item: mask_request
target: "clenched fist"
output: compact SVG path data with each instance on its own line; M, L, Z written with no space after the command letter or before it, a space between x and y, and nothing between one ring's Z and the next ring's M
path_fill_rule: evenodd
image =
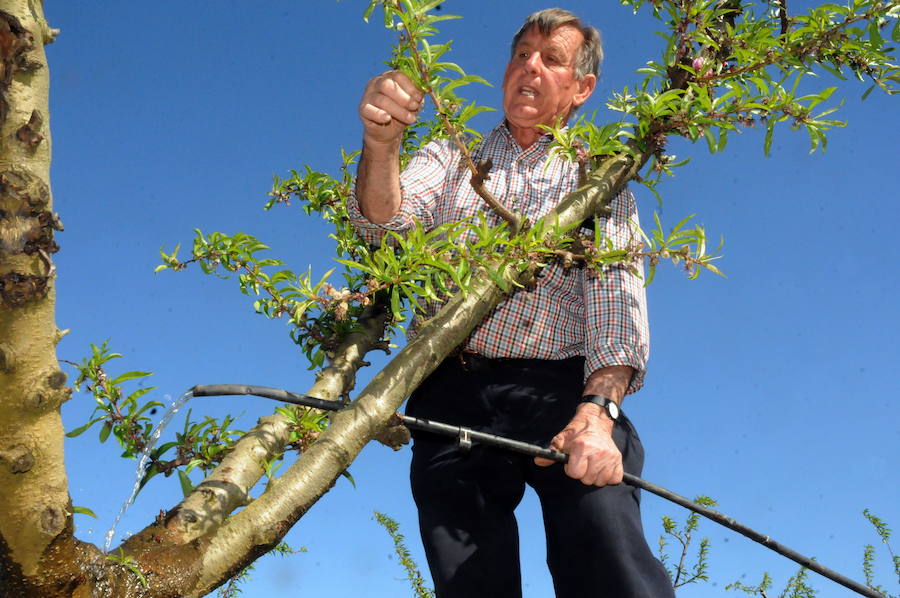
M366 86L359 108L359 115L364 127L364 141L368 144L387 144L398 143L402 137L405 127L415 122L424 103L424 97L407 76L397 71L388 71L370 80Z
M623 469L622 456L612 438L613 421L600 412L600 408L596 405L584 402L578 409L576 414L564 430L555 436L550 447L566 453L570 456L564 470L569 477L580 480L583 484L601 486L620 483L623 478ZM535 457L535 464L542 466L552 465L553 461Z

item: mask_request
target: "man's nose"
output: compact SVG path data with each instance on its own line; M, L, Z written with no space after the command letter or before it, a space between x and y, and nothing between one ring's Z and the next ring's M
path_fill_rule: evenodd
M527 72L536 72L539 70L541 62L540 54L537 52L529 54L524 63L524 67Z

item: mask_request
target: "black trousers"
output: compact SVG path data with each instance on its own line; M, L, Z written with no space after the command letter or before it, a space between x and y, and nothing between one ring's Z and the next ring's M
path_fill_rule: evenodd
M421 432L414 435L411 481L413 495L419 510L420 529L438 598L522 598L517 525L514 513L528 483L538 494L547 540L547 559L557 598L674 598L670 579L647 545L639 516L639 489L623 484L599 488L585 485L566 476L562 466L537 467L529 457L477 445L464 452L451 440ZM556 361L525 359L489 359L465 354L445 360L410 398L406 413L544 445L565 426L576 410L582 391L583 357ZM643 465L643 447L631 423L624 416L614 429L614 439L623 456L625 471L639 476Z

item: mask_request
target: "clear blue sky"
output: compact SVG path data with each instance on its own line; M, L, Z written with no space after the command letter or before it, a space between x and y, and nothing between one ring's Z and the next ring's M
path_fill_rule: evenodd
M341 148L356 149L361 133L354 111L366 79L382 71L391 37L378 23L363 24L361 2L229 1L184 3L67 2L47 3L48 19L63 32L50 48L54 199L67 230L59 235L58 326L72 331L59 346L59 358L77 361L106 337L125 357L114 367L155 371L156 397L176 397L195 384L242 382L306 391L312 379L284 324L255 315L235 283L195 272L153 274L159 248L191 243L193 229L256 234L295 269L324 273L332 251L325 227L293 207L262 212L272 175L305 165L334 172ZM646 387L624 403L648 450L644 477L688 496L707 494L719 500L721 510L857 579L864 545L878 540L860 514L866 507L900 528L899 488L897 249L899 100L874 93L861 104L862 84L845 83L835 95L850 126L830 133L828 153L809 156L806 135L779 128L770 159L763 158L761 131L732 136L725 154L709 157L704 145L673 144L672 151L695 159L662 187L664 223L697 213L713 238L724 236L723 278L708 276L689 282L675 267L663 267L649 290L653 350ZM371 517L375 509L397 518L416 558L425 567L406 479L409 454L371 445L351 468L358 488L343 480L289 533L288 542L308 553L261 560L244 596L409 596L388 537ZM134 463L118 459L118 449L86 435L66 442L73 502L94 509L100 520L77 515L78 537L99 542L131 486ZM448 1L443 10L466 17L444 26L445 37L455 39L454 61L498 84L507 55L508 39L526 14L547 5L530 0L511 3ZM653 34L655 21L612 2L575 1L565 5L602 29L608 56L599 88L585 109L602 108L612 92L639 80L633 70L659 55L662 40ZM679 593L682 597L721 597L730 581L755 582L768 570L780 587L796 567L791 562L708 522L700 530L712 540L711 582ZM536 502L529 494L520 510L526 598L552 596ZM118 531L135 532L181 497L177 480L156 478L142 494ZM275 405L250 398L203 398L190 403L195 417L237 412L246 428ZM655 544L663 513L683 518L682 509L645 494L644 513L648 537ZM69 430L85 420L93 401L80 394L62 408ZM650 192L637 188L642 217L647 223L657 205ZM823 597L854 595L824 579L814 581ZM881 582L898 591L882 550L878 566ZM481 103L499 106L498 88L477 92ZM495 112L478 121L484 131L499 119ZM793 11L811 3L793 1Z

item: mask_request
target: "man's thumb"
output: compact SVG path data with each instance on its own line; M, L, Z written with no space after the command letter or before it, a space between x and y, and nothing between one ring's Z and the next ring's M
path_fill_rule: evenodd
M561 451L564 443L562 434L559 434L552 439L549 448ZM541 457L535 457L533 462L537 465L542 467L546 467L555 463L556 461L549 459Z

